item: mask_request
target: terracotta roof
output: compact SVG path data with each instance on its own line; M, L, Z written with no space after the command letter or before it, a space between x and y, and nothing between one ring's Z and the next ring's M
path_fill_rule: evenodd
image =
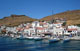
M44 24L43 25L48 23L40 22L40 24Z
M24 29L22 28L16 28L16 30L20 30L19 31Z
M73 29L67 29L68 31L77 30L76 28L71 28Z
M44 30L44 28L40 27L35 27L39 30Z
M61 23L52 23L55 24L63 24Z

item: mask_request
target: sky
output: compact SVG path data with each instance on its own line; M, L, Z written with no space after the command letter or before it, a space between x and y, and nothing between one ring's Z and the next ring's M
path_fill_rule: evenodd
M24 15L28 16L32 18L40 19L46 16L52 15L52 10L54 15L55 14L70 10L80 10L80 0L0 0L0 18L7 17L5 16L10 16L12 14L20 15Z

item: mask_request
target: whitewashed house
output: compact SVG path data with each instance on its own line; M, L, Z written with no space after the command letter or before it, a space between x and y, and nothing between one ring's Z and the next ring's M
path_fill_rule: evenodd
M62 35L64 30L63 26L62 28L62 23L53 23L53 34L58 35Z
M77 26L71 25L72 26L68 26L66 30L65 29L64 34L70 35L71 34L77 34L77 28L78 30Z

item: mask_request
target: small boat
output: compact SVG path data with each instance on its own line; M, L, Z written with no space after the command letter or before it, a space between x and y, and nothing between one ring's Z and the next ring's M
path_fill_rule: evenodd
M21 35L15 35L14 39L20 39L21 37Z
M37 36L33 38L33 39L37 41L42 40L43 40L43 38Z
M70 38L65 38L64 37L63 42L69 42L70 40Z
M51 38L50 40L49 38L49 43L53 43L58 42L61 40L58 38Z
M70 37L64 37L63 40L63 42L69 42L70 41Z
M14 38L14 34L10 34L10 37L13 38Z
M32 40L35 38L31 36L28 36L27 39Z

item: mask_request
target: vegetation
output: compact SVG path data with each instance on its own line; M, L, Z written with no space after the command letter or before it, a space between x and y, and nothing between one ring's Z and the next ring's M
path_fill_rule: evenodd
M80 24L78 24L76 25L80 27Z
M62 26L66 26L66 22L65 21L62 25Z

